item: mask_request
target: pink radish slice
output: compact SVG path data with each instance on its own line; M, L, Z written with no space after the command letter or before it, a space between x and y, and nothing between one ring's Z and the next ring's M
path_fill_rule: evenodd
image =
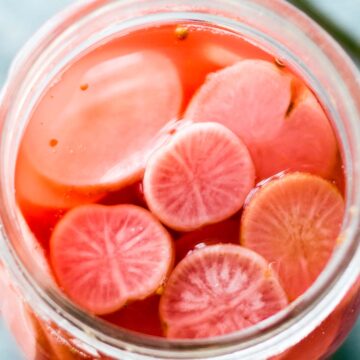
M243 212L241 227L241 244L251 249L264 257L278 273L284 288L290 300L293 300L302 294L315 280L321 272L330 258L335 246L341 227L344 211L344 200L336 187L329 182L317 176L303 173L292 173L267 183L260 188L253 196Z
M76 206L94 202L98 200L106 194L102 191L94 191L80 192L69 186L60 186L52 183L43 177L32 164L23 151L20 151L17 159L15 183L17 200L24 206L38 209L68 209Z
M186 117L194 121L201 122L213 121L218 122L226 126L239 136L247 146L253 158L258 178L263 179L285 170L304 171L320 175L326 177L330 176L336 162L337 148L336 140L328 119L314 96L307 88L291 75L269 62L261 60L244 60L211 75L192 100L186 112Z
M33 116L26 131L23 142L25 152L31 155L32 164L40 174L57 184L84 189L91 187L120 187L140 179L147 153L152 149L154 138L164 125L178 116L182 100L182 90L177 70L171 61L165 56L153 51L141 51L111 59L92 67L83 75L78 89L67 104L61 104L60 100L67 88L61 89L61 81L56 98L44 99ZM84 83L87 87L79 87Z
M160 303L160 315L165 325L167 338L206 338L226 334L249 327L269 317L284 308L288 303L285 293L280 285L276 275L262 257L247 249L236 245L227 244L210 246L196 251L184 258L175 269L169 279Z
M92 313L101 315L113 312L119 309L129 301L142 299L154 293L164 282L173 263L173 246L169 234L147 210L133 205L104 206L100 205L86 205L72 210L59 222L52 235L50 249L51 264L60 286L69 297L82 308Z
M168 144L153 154L147 164L143 181L145 198L150 209L162 222L173 229L187 231L195 229L207 224L218 222L231 216L241 208L247 195L253 186L255 178L254 167L246 146L229 130L220 124L212 123L203 123L189 126L178 132Z

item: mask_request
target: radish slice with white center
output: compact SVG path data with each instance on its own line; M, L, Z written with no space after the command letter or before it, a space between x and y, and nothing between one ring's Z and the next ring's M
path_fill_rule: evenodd
M206 338L226 334L247 328L273 315L287 306L288 302L285 294L279 283L277 276L266 261L260 255L238 245L226 244L210 246L200 249L185 257L177 266L170 277L160 303L160 315L165 326L167 338Z
M173 229L188 231L198 228L204 225L219 222L229 217L241 209L246 197L254 185L255 175L253 163L247 148L238 137L222 125L215 123L202 123L188 126L175 134L171 141L153 154L147 164L143 181L145 198L151 211L165 224Z
M101 205L85 205L70 211L57 225L52 236L50 247L51 264L59 284L69 298L85 310L95 314L102 315L116 311L130 301L143 299L155 292L164 283L173 264L173 245L170 236L158 221L145 209L132 205L105 206Z

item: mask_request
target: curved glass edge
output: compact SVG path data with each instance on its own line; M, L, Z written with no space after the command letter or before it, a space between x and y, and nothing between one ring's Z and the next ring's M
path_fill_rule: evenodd
M355 261L355 263L350 263L348 268L348 272L346 277L347 281L339 282L339 284L336 289L336 291L332 291L337 293L337 296L333 298L333 299L332 303L336 305L336 301L342 298L342 294L346 292L347 282L349 282L349 278L353 278L355 279L356 270L360 269L356 268L356 262L358 264L360 259L359 254L360 256L359 251L358 251L354 253L359 255L354 257ZM26 55L26 51L31 52L32 47L35 46L35 42L32 44L28 45L28 46L21 54L18 59L13 68L14 69L21 67L22 63L22 61L26 61L27 57ZM228 351L230 348L230 343L240 338L235 335L233 336L227 336L225 341ZM347 233L346 236L349 237L353 237L356 235L355 230L355 225L351 228L347 229ZM64 322L64 318L60 316L57 319L60 325L62 322L64 326L65 325L69 326L70 329L72 325L69 321L67 324L65 320ZM76 320L73 325L78 326L88 331L91 329L87 329L88 325L92 323L90 321L90 323L83 326L84 324L80 322L81 323L77 323ZM175 342L175 347L183 350L183 346L188 346L187 342L181 343L183 342ZM74 331L74 335L75 335L81 338L83 337L83 335L80 329L73 329ZM352 208L352 215L354 221L354 217L355 218L358 218L358 209L354 208ZM199 345L203 344L203 346L210 346L215 343L213 341L211 342L206 341L204 342L199 342ZM29 278L29 274L21 273L17 274L17 275L21 277L25 277L26 280L30 280ZM78 315L83 316L83 314L79 314L75 309L71 309L71 304L69 310L70 314L71 312ZM45 295L45 293L41 293L41 290L37 289L40 293L37 292L31 295L35 296L44 295ZM310 321L310 323L313 322L313 318L308 318L304 320L304 325ZM303 332L306 333L310 332L311 330L312 329L308 330L308 327L305 326ZM94 4L95 3L106 3L103 1L91 1L90 3ZM48 306L55 306L55 303L51 303L50 299L47 303ZM324 304L324 309L326 306L328 310L333 305L326 304ZM102 338L102 334L93 334L100 339ZM8 162L3 169L6 168L5 169L9 170L11 167L5 167L10 165ZM47 315L51 317L52 318L54 314L50 311ZM104 338L104 341L108 342L110 344L113 342L108 339ZM211 20L209 15L204 15L208 21ZM187 19L189 17L189 13L186 12L184 15ZM338 258L338 263L340 263L341 255L341 254L337 256ZM78 6L76 9L74 7L74 12L80 11ZM10 254L10 257L16 257L16 254L12 253L14 254ZM21 264L19 263L13 263L14 266L18 266ZM228 19L224 19L228 26L229 24ZM253 351L257 352L257 350L256 346L252 348L255 350ZM211 353L214 354L214 349L210 349ZM47 32L49 28L44 30L44 34L46 35L46 30ZM348 158L349 165L349 167L352 162ZM173 15L175 16L178 18L180 14ZM123 344L123 345L126 349L127 344ZM81 334L76 331L75 330L80 330ZM71 10L70 12L69 10L67 14L71 14ZM216 17L216 20L219 20L219 17ZM311 298L310 294L308 294L308 299L309 297ZM135 345L134 349L132 350L137 350ZM194 342L192 342L192 346L194 346ZM11 245L8 242L7 246ZM221 339L216 339L217 342ZM206 352L205 348L202 350ZM128 3L132 3L130 0ZM111 3L109 2L105 2L109 4ZM4 99L4 103L6 104L6 102ZM336 268L336 265L332 267ZM70 321L72 320L70 319L66 319ZM139 357L135 358L139 360ZM15 70L11 71L14 73ZM352 264L355 265L355 266L351 266ZM102 344L98 343L100 344L98 345L104 345ZM164 356L166 352L165 350L164 354ZM169 17L167 17L168 21ZM3 94L3 98L5 97ZM325 278L325 274L323 274L324 276ZM359 204L359 202L356 203ZM165 13L164 16L165 18ZM5 233L4 236L5 238Z

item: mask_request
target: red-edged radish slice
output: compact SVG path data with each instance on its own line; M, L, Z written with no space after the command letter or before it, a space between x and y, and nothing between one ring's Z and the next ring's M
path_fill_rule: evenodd
M243 213L241 228L241 244L255 251L271 263L273 269L278 272L282 284L290 299L293 300L303 293L315 280L321 272L330 258L335 246L341 227L344 211L344 200L336 187L329 182L317 176L304 173L292 173L269 182L262 186L251 198Z
M239 136L247 146L253 158L258 178L263 179L285 170L304 171L320 175L325 177L330 176L336 162L337 144L332 128L325 114L313 94L303 85L291 75L269 62L261 60L244 60L211 75L192 100L186 112L186 117L194 121L202 122L213 121L218 122L226 126Z
M143 299L155 292L165 281L173 262L173 245L170 236L157 220L145 209L132 205L105 206L101 205L85 205L70 211L57 225L51 239L50 250L51 264L59 284L69 298L85 310L95 314L101 315L113 312L119 309L129 301Z
M204 225L222 221L237 212L242 206L247 195L254 185L255 175L253 163L246 147L238 137L222 125L215 123L203 123L189 126L178 132L168 144L157 151L153 154L147 164L143 181L145 198L150 209L162 222L173 229L188 231L198 228Z
M169 279L160 303L160 315L165 326L167 338L206 338L226 334L249 327L269 317L284 308L288 302L285 294L279 283L277 276L266 261L260 256L252 251L237 245L226 244L210 246L196 251L183 259L174 270Z
M67 104L58 105L57 100L61 95L61 88L56 98L48 99L49 105L41 104L33 116L26 131L23 142L25 152L30 154L33 165L40 174L57 184L84 189L95 187L121 187L137 180L141 177L146 155L152 148L154 138L164 125L178 116L182 100L182 90L179 77L175 66L165 55L152 51L139 51L102 62L89 69L83 76L80 83L88 85L85 91L80 88Z

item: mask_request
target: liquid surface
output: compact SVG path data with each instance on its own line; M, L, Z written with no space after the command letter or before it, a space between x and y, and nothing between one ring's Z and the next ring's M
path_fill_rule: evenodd
M269 54L233 33L200 24L172 24L133 31L98 47L71 65L46 92L31 117L20 147L16 171L16 187L18 203L29 226L45 253L60 287L80 307L115 325L149 335L182 338L208 337L224 334L250 326L280 310L306 290L322 271L335 247L341 224L345 185L341 159L334 134L324 112L309 88L286 67ZM287 290L288 278L284 279L281 269L287 261L277 256L271 231L283 238L292 237L294 245L285 249L299 264L291 275L296 278L307 277L301 289ZM114 209L120 206L141 208L134 227L125 215L121 226ZM306 199L307 187L298 185L301 177L322 196ZM141 273L154 271L155 262L159 267L156 279L149 284ZM99 204L110 211L92 217L92 204ZM75 219L74 214L81 205L86 220ZM277 194L270 189L277 181L285 181ZM280 193L287 183L292 203ZM220 323L221 317L231 318L235 312L241 314L233 321ZM117 302L107 285L116 282ZM247 277L252 277L257 287L247 290ZM311 246L318 236L315 229L322 233L320 246ZM303 218L313 210L317 223ZM256 193L264 194L260 207L256 202ZM322 263L312 267L313 259L321 255ZM259 225L256 221L265 215L269 222ZM198 314L195 325L189 317L195 310ZM270 240L266 243L258 241L265 232ZM109 272L107 276L95 276L99 269ZM296 214L291 220L286 217L293 207ZM330 232L323 228L330 220L333 225ZM215 311L199 306L197 298ZM86 290L88 296L80 301L78 295ZM201 129L206 135L204 140L195 129ZM290 227L300 228L298 232L289 234ZM178 293L183 301L176 302L173 295ZM325 209L333 209L336 214L331 217ZM149 245L150 234L158 243ZM160 249L165 249L162 257L157 259ZM252 219L243 217L252 210ZM84 304L85 300L92 300L91 306ZM291 176L295 176L295 183L290 185ZM116 253L122 243L121 256ZM227 299L236 299L228 306ZM91 288L100 289L95 295Z

